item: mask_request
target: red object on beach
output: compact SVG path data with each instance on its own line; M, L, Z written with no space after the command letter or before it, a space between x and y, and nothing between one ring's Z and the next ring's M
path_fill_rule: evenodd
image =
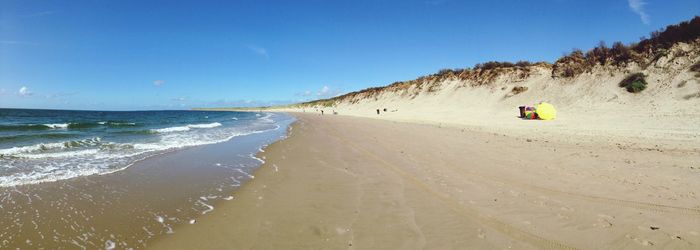
M525 113L525 117L523 118L528 119L538 119L537 113L533 111L526 111Z

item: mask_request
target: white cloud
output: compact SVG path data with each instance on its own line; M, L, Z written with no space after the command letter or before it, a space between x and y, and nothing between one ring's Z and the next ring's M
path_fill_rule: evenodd
M166 83L166 81L164 80L157 80L153 81L153 84L156 86L160 86Z
M331 89L327 86L323 86L319 92L317 92L317 96L326 96L330 90Z
M263 47L253 45L249 45L248 48L248 49L257 54L267 59L269 59L269 54L267 50Z
M177 98L173 98L170 100L177 102L183 102L187 101L187 98L183 97L179 97Z
M644 24L648 24L650 23L650 19L649 15L645 12L644 6L648 3L643 0L628 0L628 4L631 10L635 13L639 15L641 20Z
M332 88L326 85L324 85L316 94L317 98L322 98L320 99L334 97L338 96L342 94L342 89L338 88Z
M313 92L309 90L307 90L303 92L299 92L295 93L295 96L304 97L309 97L313 95Z
M29 90L26 86L22 86L19 90L18 93L21 96L29 96L33 95L33 93L29 91Z

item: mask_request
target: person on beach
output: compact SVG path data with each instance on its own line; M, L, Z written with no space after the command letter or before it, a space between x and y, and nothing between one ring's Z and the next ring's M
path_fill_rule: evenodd
M323 115L324 111L322 109L321 111L321 115Z
M377 115L381 114L380 113L380 109L376 109Z

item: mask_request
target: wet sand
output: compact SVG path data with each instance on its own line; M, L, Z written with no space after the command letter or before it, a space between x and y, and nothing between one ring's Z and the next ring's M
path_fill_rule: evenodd
M124 170L109 174L88 176L46 183L0 188L0 210L4 213L0 223L0 249L113 249L143 248L156 236L177 233L173 228L177 225L185 225L215 210L219 204L232 201L231 193L243 183L251 179L249 173L260 166L260 161L253 157L260 147L286 136L284 128L275 131L236 137L226 142L182 149L147 158Z
M700 245L700 200L697 193L700 188L700 154L693 148L650 148L616 144L613 137L608 143L589 141L578 143L574 135L542 137L523 137L453 128L350 117L296 113L298 118L288 139L274 144L261 154L267 162L255 172L255 178L233 194L235 200L223 204L193 225L176 226L175 234L159 237L150 247L160 249L442 249L544 248L551 249L584 248L637 249L641 247L693 249Z

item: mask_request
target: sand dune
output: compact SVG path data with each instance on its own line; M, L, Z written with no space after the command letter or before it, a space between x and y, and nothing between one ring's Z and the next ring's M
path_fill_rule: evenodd
M466 249L475 248L600 249L637 249L641 247L697 249L700 242L700 201L696 190L700 190L700 125L700 73L692 69L700 63L700 38L688 43L677 43L644 65L632 63L623 66L599 65L572 77L561 77L549 63L484 70L479 69L445 74L353 93L332 99L266 109L272 111L289 112L299 118L290 138L274 145L266 152L267 162L258 172L255 180L236 193L239 202L234 202L202 219L201 223L180 229L182 233L156 243L156 248L179 247L289 249ZM558 108L558 118L552 121L520 120L517 106L534 104L545 100ZM632 93L619 86L622 80L635 73L645 74L648 85L641 93Z
M328 115L334 110L340 115L345 115L466 128L512 135L573 142L591 141L617 143L624 147L669 148L684 148L692 150L700 147L700 99L694 95L700 92L700 79L690 67L700 62L700 39L691 44L680 43L671 48L667 54L645 68L633 64L625 68L616 68L597 66L592 71L573 78L554 77L550 65L529 66L525 75L520 68L504 69L489 84L480 84L468 79L448 78L438 81L412 85L406 88L391 88L334 99L323 104L313 103L271 108L270 110L293 112L317 112L324 109ZM525 121L518 119L518 105L534 105L540 101L548 101L558 108L558 118L553 121ZM637 72L645 73L649 86L640 93L630 93L617 85L626 77ZM527 87L526 91L513 95L513 87ZM376 109L388 110L377 116Z

